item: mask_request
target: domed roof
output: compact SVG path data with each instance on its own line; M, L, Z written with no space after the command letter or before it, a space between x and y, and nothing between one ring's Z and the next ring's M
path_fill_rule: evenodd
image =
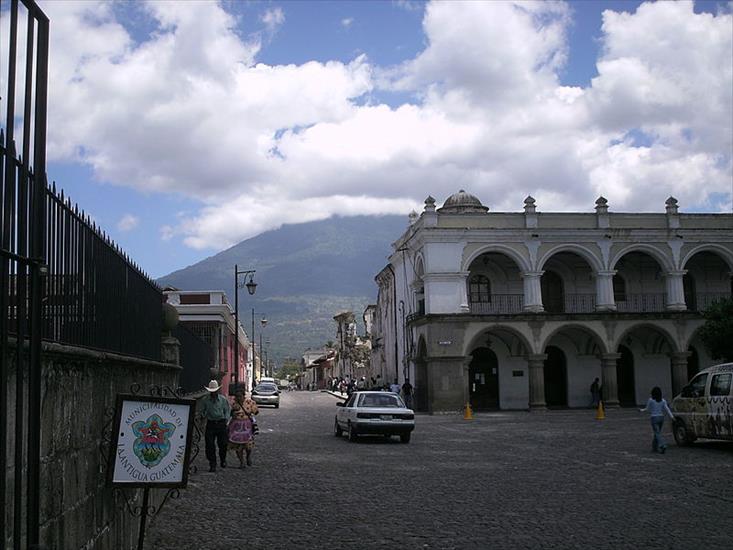
M454 194L447 198L442 207L437 211L441 213L448 213L452 214L459 213L484 213L488 211L488 207L483 206L478 198L464 190L459 190L459 192Z

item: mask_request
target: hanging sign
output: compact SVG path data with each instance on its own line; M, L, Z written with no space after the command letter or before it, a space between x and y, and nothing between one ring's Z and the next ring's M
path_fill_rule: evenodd
M195 408L195 400L133 395L118 395L117 399L111 450L108 483L114 486L179 488L186 486L187 482Z

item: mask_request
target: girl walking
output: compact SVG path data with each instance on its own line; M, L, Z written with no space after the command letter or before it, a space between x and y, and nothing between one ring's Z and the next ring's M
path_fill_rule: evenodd
M254 444L254 436L257 432L257 424L254 416L259 412L256 404L250 399L245 397L244 391L240 390L235 397L231 410L232 421L229 424L228 434L229 438L229 448L234 450L239 460L240 468L245 468L245 453L246 455L246 465L251 466L251 455Z
M662 431L665 411L673 422L674 416L668 406L666 400L662 398L662 393L660 387L654 387L651 391L651 396L648 400L645 407L639 410L643 412L649 411L653 433L652 452L659 452L664 454L666 447L666 443L662 435Z

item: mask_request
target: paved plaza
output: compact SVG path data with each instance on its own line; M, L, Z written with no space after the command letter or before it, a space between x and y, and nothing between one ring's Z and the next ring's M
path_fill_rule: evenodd
M401 444L398 439L364 438L355 444L332 436L336 398L321 392L283 392L281 409L262 408L258 418L261 428L251 469L230 468L208 474L202 446L198 462L199 468L178 500L170 501L149 528L145 547L151 550L218 549L478 549L549 548L608 549L637 548L729 548L733 530L733 443L701 442L688 449L674 445L668 420L664 426L669 445L666 455L651 454L651 433L648 417L636 409L611 410L601 422L592 410L568 410L539 413L505 412L478 414L469 422L460 415L418 415L411 444Z

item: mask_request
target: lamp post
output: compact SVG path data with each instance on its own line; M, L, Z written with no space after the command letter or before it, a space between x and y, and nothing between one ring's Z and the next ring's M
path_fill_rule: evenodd
M235 264L234 274L235 276L235 346L235 384L239 384L239 329L238 306L238 291L242 286L246 287L249 294L254 296L257 285L254 281L254 276L255 270L238 270L238 266ZM239 275L245 275L240 285Z
M253 352L252 356L253 368L253 374L255 368L256 358L256 354L254 349L255 343L255 310L256 309L252 308L251 313L252 313L252 317L251 321L252 325L252 340ZM260 314L262 315L260 322L263 330L268 322L264 314ZM262 355L262 330L260 336L260 355ZM261 371L259 374L261 375Z

